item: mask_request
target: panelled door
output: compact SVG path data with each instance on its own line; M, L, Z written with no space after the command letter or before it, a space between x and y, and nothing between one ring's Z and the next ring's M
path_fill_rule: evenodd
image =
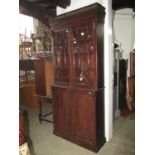
M71 104L72 110L71 114L72 120L72 134L79 139L84 140L88 143L90 143L90 144L95 141L96 135L93 134L97 133L95 131L96 126L95 119L95 95L92 94L88 91L84 91L72 90L71 97Z
M67 89L61 88L53 87L53 106L54 112L53 110L54 125L55 129L60 131L62 132L66 132L66 134L70 132L70 123L71 119L70 115L71 113L70 108L71 110L70 105L70 97L68 92Z

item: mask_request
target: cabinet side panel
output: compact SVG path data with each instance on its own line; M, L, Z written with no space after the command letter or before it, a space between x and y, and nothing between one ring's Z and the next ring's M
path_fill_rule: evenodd
M104 75L104 71L103 67L104 61L104 38L103 40L104 31L103 33L104 27L104 23L100 22L98 23L97 23L96 27L97 43L97 69L98 77L97 75L98 79L98 88L103 88L104 86L104 77L103 79Z
M96 130L97 144L98 150L105 142L105 133L104 128L105 130L104 125L104 95L103 97L104 93L104 90L103 89L99 89L101 90L97 91L96 98Z

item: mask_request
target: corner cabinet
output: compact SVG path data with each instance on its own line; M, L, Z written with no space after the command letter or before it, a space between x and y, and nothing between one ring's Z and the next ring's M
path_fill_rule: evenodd
M103 59L104 48L103 43L103 36L104 24L105 10L102 6L97 3L91 5L68 13L58 16L54 19L50 23L52 35L54 56L54 82L52 86L53 102L53 110L54 130L54 134L64 138L84 147L96 152L105 143L104 128L104 98Z

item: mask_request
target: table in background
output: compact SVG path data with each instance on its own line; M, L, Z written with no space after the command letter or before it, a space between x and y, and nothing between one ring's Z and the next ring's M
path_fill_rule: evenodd
M39 109L39 117L38 115L39 119L39 122L42 123L42 121L47 121L45 122L53 123L53 121L48 119L45 118L53 113L52 112L52 111L45 114L43 114L42 109L42 105L43 101L46 101L46 103L50 103L51 105L52 101L52 97L50 96L48 96L36 95L38 99Z

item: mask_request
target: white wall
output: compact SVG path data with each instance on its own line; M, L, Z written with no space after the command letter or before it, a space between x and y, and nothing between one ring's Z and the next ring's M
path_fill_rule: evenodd
M104 26L104 75L105 93L105 133L106 141L108 141L112 138L113 130L113 61L114 57L112 45L112 0L104 0L103 3L106 9L105 23Z
M114 27L115 35L117 42L121 43L121 48L123 51L123 57L124 59L128 59L128 77L130 72L130 67L129 63L130 59L130 53L133 49L135 40L135 21L134 14L132 10L133 9L122 9L115 12L114 21Z
M62 7L57 7L57 15L59 15L73 10L86 6L94 3L97 2L101 4L102 4L102 1L104 0L71 0L71 5L65 9L61 8Z
M105 137L108 142L112 137L113 127L113 90L112 86L113 82L113 59L112 40L112 8L111 10L112 4L112 0L78 0L80 1L75 0L71 0L71 5L65 9L63 9L59 7L57 7L57 15L58 15L74 10L91 4L97 2L104 6L106 8L106 12L104 28L104 63L104 73L105 95L105 99L104 97L105 103Z
M19 33L26 35L28 37L29 37L32 35L30 34L34 32L33 23L33 18L32 17L21 14L19 14Z

